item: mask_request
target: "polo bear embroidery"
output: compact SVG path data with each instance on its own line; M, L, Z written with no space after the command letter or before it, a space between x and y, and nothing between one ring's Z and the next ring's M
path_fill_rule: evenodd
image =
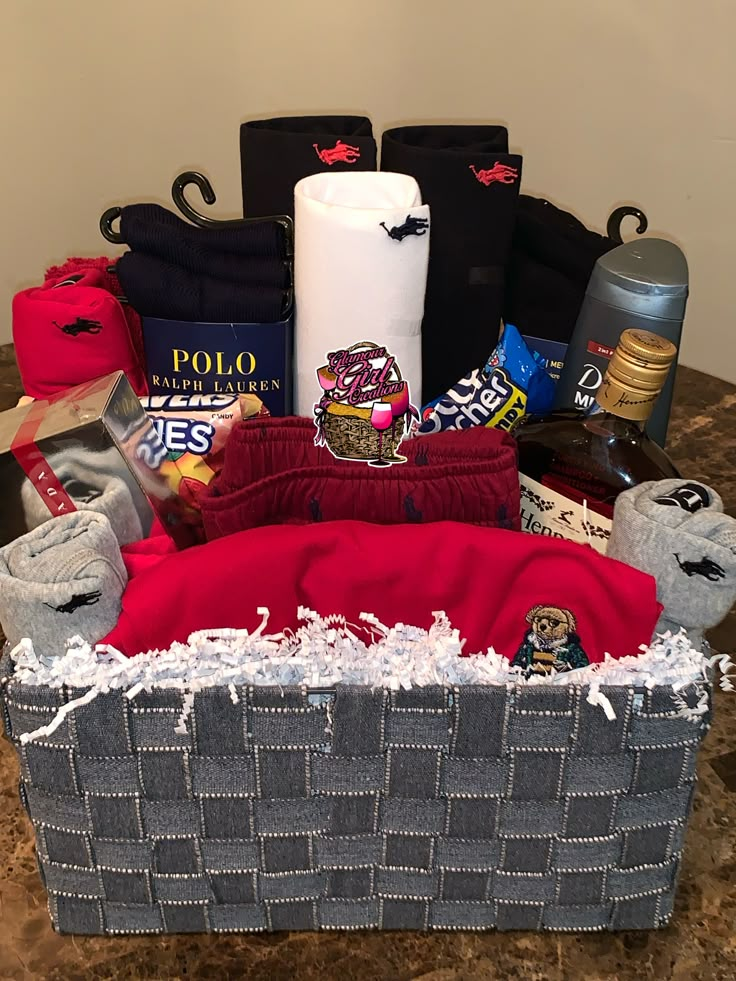
M580 638L576 632L577 625L575 616L571 611L553 606L537 605L526 614L526 620L530 626L512 662L512 666L520 667L530 674L548 674L553 670L560 672L583 667L589 664L589 660L582 646Z

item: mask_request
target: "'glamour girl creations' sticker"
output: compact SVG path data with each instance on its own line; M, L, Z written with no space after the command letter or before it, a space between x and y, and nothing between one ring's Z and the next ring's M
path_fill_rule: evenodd
M401 442L409 434L412 418L419 419L418 410L411 404L408 382L402 379L400 368L386 347L367 341L362 341L347 348L329 352L323 365L317 369L317 376L323 395L314 408L316 430L315 445L326 445L336 458L363 461L376 468L405 462L407 458L397 453Z

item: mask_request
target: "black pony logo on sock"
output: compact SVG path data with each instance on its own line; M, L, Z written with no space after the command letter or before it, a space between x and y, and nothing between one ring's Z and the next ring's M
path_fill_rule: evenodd
M94 591L73 596L69 601L56 607L51 604L45 603L43 604L59 613L71 613L84 606L90 606L96 604L99 600L102 594L98 591Z
M54 320L51 322L65 334L75 337L83 333L93 334L97 334L103 329L103 325L98 321L77 317L73 323L61 326Z
M406 220L401 226L394 226L389 230L384 222L380 223L390 238L399 242L410 235L420 236L426 234L429 224L428 219L413 217L408 214Z
M715 582L726 577L725 571L722 567L712 560L705 556L699 561L681 561L678 553L673 553L682 571L689 577L696 575L700 576L710 581Z

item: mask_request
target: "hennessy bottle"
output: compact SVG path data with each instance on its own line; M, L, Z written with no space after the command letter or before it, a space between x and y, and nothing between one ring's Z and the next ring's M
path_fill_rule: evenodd
M522 530L586 543L605 554L613 516L613 506L619 493L642 482L680 476L668 455L643 431L676 354L675 345L664 337L636 328L622 333L594 402L585 413L569 410L553 412L543 418L528 417L517 430L521 492Z

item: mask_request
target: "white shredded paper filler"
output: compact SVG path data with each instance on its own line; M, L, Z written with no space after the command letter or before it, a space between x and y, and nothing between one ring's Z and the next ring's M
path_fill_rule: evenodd
M297 630L267 635L268 609L258 608L263 621L255 631L228 628L200 631L162 651L154 650L129 658L108 644L93 647L78 636L68 640L64 655L49 657L37 655L30 640L22 640L10 653L15 665L12 681L24 685L89 689L80 697L64 704L51 723L21 737L22 743L51 734L75 708L112 689L124 689L128 700L154 688L174 688L186 693L176 731L185 733L195 691L215 686L226 686L234 703L238 701L237 685L303 686L313 689L330 689L339 683L397 690L431 685L458 686L469 684L510 685L589 685L588 702L599 706L610 720L616 715L600 686L674 687L681 715L696 722L708 709L708 695L703 687L695 707L678 693L689 686L707 681L719 669L723 690L733 690L730 658L726 655L708 655L692 647L684 631L662 634L636 655L615 659L606 653L604 660L573 671L527 677L491 647L486 652L461 657L463 641L443 611L436 611L429 631L400 623L388 628L369 612L360 615L361 625L351 624L339 615L322 616L301 606L298 611L301 624Z

